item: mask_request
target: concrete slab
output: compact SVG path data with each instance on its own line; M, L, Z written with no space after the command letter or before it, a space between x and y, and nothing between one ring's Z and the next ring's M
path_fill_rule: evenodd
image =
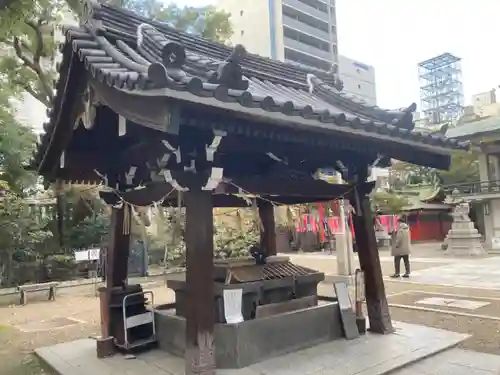
M468 335L404 323L394 322L396 333L386 336L370 334L351 341L339 340L318 345L301 351L270 359L243 369L235 370L217 370L219 375L345 375L381 375L395 370L453 347L470 336ZM37 349L36 353L60 375L184 375L184 359L156 350L141 354L133 359L126 359L121 355L101 360L96 357L95 342L89 338Z
M456 299L436 297L431 297L416 301L416 304L436 306L454 307L457 308L471 310L476 310L482 307L488 306L490 303L488 302L467 300L465 299Z
M443 266L429 268L412 272L410 280L395 280L391 279L391 281L400 282L447 286L466 288L489 289L496 290L500 290L500 257L492 257L485 259L469 259L467 263L463 262L457 262Z
M500 356L457 349L453 349L443 352L397 371L392 374L397 375L441 375L445 374L456 375L496 375L500 374Z

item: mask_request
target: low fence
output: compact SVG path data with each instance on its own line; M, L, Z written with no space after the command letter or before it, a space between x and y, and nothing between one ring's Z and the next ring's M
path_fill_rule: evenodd
M474 194L496 194L500 193L500 180L490 180L492 181L487 181L471 182L456 184L447 185L443 187L444 191L447 195L452 195L453 193L461 195Z
M72 256L68 255L56 255L50 256L45 259L38 259L31 261L15 262L11 262L11 269L8 270L4 268L3 274L0 272L0 287L7 287L21 285L31 283L40 283L54 281L63 281L84 279L89 278L90 271L96 271L99 276L103 275L105 267L100 249L90 249L86 251L78 251L76 259ZM147 251L145 247L142 243L134 243L131 248L129 259L129 276L144 276L148 270L149 261ZM87 259L81 257L82 253L88 254Z

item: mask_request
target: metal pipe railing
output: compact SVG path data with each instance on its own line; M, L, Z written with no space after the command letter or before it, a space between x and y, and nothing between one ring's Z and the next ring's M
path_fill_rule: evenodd
M500 193L500 180L492 180L488 181L470 182L466 183L454 184L444 186L443 189L446 194L451 195L454 191L458 191L459 195L466 194L481 194L496 193Z

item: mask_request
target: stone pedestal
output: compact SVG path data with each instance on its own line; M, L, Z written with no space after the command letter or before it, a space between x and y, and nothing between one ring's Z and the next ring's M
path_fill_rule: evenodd
M462 255L473 256L486 254L481 242L481 236L477 229L474 227L474 223L469 219L469 205L466 203L461 203L455 207L453 214L452 212L453 220L452 226L445 240L447 247L446 255Z

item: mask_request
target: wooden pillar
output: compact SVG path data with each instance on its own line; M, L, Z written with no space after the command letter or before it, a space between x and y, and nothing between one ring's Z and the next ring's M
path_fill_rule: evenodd
M108 307L108 311L106 311L108 321L102 324L107 326L107 334L114 335L117 329L124 329L113 326L118 323L109 318L111 313L109 304L111 290L115 287L120 287L126 284L128 276L128 261L130 246L130 237L131 211L128 205L124 204L120 207L112 207L109 240L106 256L106 303Z
M261 249L265 251L266 255L269 256L277 255L277 250L276 233L274 211L274 207L271 202L261 200L258 207L260 219L262 224L260 235L260 243Z
M199 188L184 193L183 197L186 210L185 240L187 253L186 288L187 295L186 306L186 349L185 356L186 362L185 375L215 375L215 356L214 333L215 316L214 295L213 230L213 208L211 191L203 191Z
M361 193L358 189L354 189L350 199L355 208L355 212L352 217L360 265L364 275L366 301L371 332L384 334L394 332L393 328L384 285L382 272L373 223L373 214L371 210L370 202L365 192Z
M114 287L124 285L128 277L128 261L130 246L131 209L128 205L124 204L118 208L113 207L111 215L111 231L109 235L109 239L107 255L106 274L106 286L108 289Z

